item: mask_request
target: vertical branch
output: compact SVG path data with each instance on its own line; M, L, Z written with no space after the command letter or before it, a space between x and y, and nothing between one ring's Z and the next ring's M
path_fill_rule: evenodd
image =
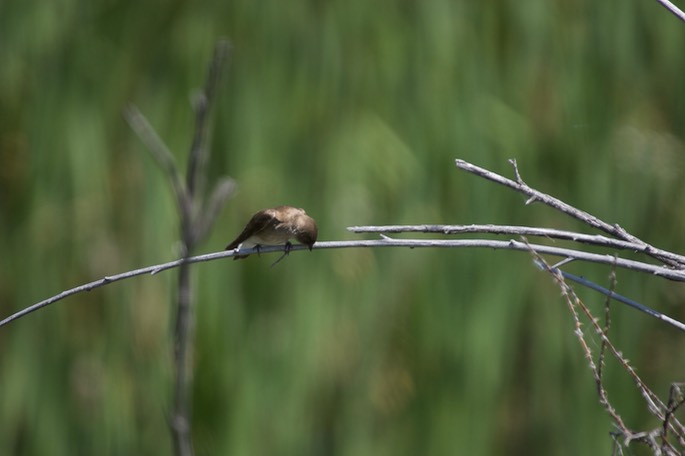
M192 372L192 357L194 337L194 313L192 279L189 260L199 240L209 232L216 215L235 188L233 180L227 177L220 178L207 204L203 201L206 164L209 156L206 140L208 132L208 116L216 91L222 68L229 54L230 42L224 39L217 42L204 89L197 98L195 105L195 129L188 159L186 180L184 184L172 154L143 115L132 105L123 113L132 128L145 144L168 178L175 195L179 212L182 247L182 260L179 268L177 306L174 339L174 350L175 372L173 407L170 422L175 454L179 456L190 456L194 454L191 434Z
M668 405L665 417L663 421L663 426L661 434L662 440L662 448L670 446L668 440L669 422L679 407L685 404L685 396L681 387L685 386L685 383L673 383L670 389ZM680 444L685 446L685 439L682 435L680 436L676 435L676 438L679 440Z
M204 192L204 172L208 156L207 138L208 128L208 113L213 101L224 64L228 58L231 48L230 41L223 39L217 42L207 76L204 89L195 99L195 130L189 156L186 180L188 191L193 198Z
M174 442L175 454L179 456L193 456L193 450L191 434L191 412L190 408L191 398L192 373L190 368L191 362L190 345L194 339L194 316L192 310L192 288L189 264L184 262L179 268L178 285L178 298L174 341L175 379L173 414L171 418L171 428ZM186 254L190 254L188 249L189 245L185 244Z
M605 365L606 342L608 339L609 331L611 324L611 302L613 294L614 294L617 281L615 268L617 267L613 264L610 276L610 292L606 298L604 310L604 326L602 330L605 337L601 338L598 360L597 364L598 368L598 377L600 381L598 388L601 388L601 382Z
M221 40L216 44L204 90L198 97L195 104L195 129L188 159L185 200L191 205L181 213L181 232L184 259L191 256L198 240L198 225L202 224L201 210L203 206L202 197L205 167L209 155L206 143L208 128L208 116L223 64L227 57L230 46L228 40ZM192 372L192 349L195 327L191 270L189 263L183 263L179 270L177 314L176 318L174 352L176 371L173 415L171 424L176 456L191 456L193 452L191 432Z

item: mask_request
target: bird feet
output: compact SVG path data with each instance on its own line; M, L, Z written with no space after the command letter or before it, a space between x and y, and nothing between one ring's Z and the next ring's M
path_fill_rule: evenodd
M284 251L283 255L278 258L274 263L272 263L271 267L273 267L283 259L287 256L288 256L292 248L292 245L290 241L287 241L284 247Z

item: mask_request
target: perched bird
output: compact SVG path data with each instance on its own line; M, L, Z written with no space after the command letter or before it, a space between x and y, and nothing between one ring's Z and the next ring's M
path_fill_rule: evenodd
M318 234L316 222L302 209L289 206L279 206L272 208L261 210L254 214L238 237L227 246L226 250L238 249L239 251L243 249L268 245L286 245L286 255L291 245L289 239L295 239L302 244L308 246L310 250L315 242ZM234 260L245 258L249 255L235 255Z

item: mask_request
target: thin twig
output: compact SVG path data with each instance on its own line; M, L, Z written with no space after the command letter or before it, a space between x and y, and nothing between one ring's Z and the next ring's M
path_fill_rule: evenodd
M141 113L135 105L129 104L124 110L124 117L132 129L146 146L148 150L168 178L173 191L179 212L183 214L189 215L191 202L188 197L181 175L171 152L144 115Z
M577 337L594 378L597 385L600 404L604 407L607 412L612 418L621 431L623 435L632 434L623 421L621 417L611 404L606 391L603 387L596 364L594 362L591 350L588 343L585 339L579 315L576 308L581 302L571 287L566 284L562 275L559 270L554 271L548 268L548 270L562 290L562 295L566 301L576 326L574 332ZM534 250L532 252L538 262L544 262Z
M211 61L204 89L197 97L195 101L195 130L190 150L186 180L189 192L193 195L198 196L204 191L204 172L208 157L208 148L206 144L208 133L208 113L213 103L223 69L229 57L231 46L230 40L222 39L216 43L213 57Z
M576 308L580 308L589 320L591 325L604 344L632 378L643 396L650 411L675 433L680 442L685 429L679 421L674 420L669 423L667 419L667 408L659 398L648 388L623 356L610 341L606 332L598 323L596 319L585 305L578 297L570 286L566 284L564 275L559 270L555 270L548 266L535 250L531 250L536 262L543 263L562 290L562 294L567 302L570 312L574 319L576 328L575 332L583 350L588 364L598 386L598 390L600 403L610 415L619 429L626 447L630 441L638 440L646 444L655 451L659 452L659 447L656 442L656 436L662 433L659 429L646 433L636 433L629 430L616 410L609 401L607 393L602 383L600 372L593 360L592 352L586 340ZM674 447L669 445L662 445L670 450ZM667 454L677 454L674 449Z
M669 256L661 255L662 251L633 236L618 225L611 225L588 213L580 210L556 198L529 187L520 177L515 159L510 161L517 177L517 182L490 171L459 159L455 161L457 167L468 172L508 187L520 192L527 196L532 200L541 202L579 220L588 225L624 240L642 246L639 250L652 257L669 265L680 269L685 268L685 263L672 260Z
M685 13L674 5L674 4L667 0L657 0L657 3L658 2L667 9L674 15L682 21L685 22Z
M685 403L685 394L683 394L682 388L685 384L683 383L675 383L671 385L669 393L669 400L665 417L663 422L662 435L662 445L667 445L667 440L670 421L677 409ZM685 446L685 442L681 440L681 444Z
M228 199L233 196L237 186L235 180L229 177L223 177L217 182L201 215L196 222L192 237L195 243L199 241L207 236L219 213Z
M609 331L611 324L611 304L612 298L616 296L615 290L617 282L616 268L613 264L609 278L610 287L607 291L604 309L604 322L603 333L608 339ZM600 344L600 348L598 358L598 375L601 381L603 375L603 371L605 366L606 343L604 337ZM634 302L627 303L632 306ZM626 303L625 299L623 302Z
M635 383L644 399L648 409L656 418L662 422L666 421L666 412L667 408L657 395L650 390L644 382L637 374L635 370L623 356L603 332L596 319L582 301L578 300L578 305L586 315L595 331L606 344L614 356L620 363L624 370L628 373ZM671 430L678 436L678 439L682 441L685 429L680 421L673 419L668 425Z
M572 241L590 245L640 252L645 252L645 245L641 243L636 243L618 239L614 239L601 235L593 235L558 229L534 227L486 224L470 225L437 225L423 224L421 225L394 225L372 226L353 226L347 227L348 231L359 233L439 233L447 235L457 234L484 233L502 235L533 236ZM662 257L667 258L679 263L685 264L685 256L659 249L654 249Z
M605 313L607 317L605 329L608 329L608 314L609 298L629 306L635 309L669 324L685 332L685 324L633 300L614 292L613 289L608 289L586 279L558 269L558 267L551 267L553 272L558 272L566 279L582 285L600 293L607 297L606 308ZM539 267L544 270L545 266L538 263Z

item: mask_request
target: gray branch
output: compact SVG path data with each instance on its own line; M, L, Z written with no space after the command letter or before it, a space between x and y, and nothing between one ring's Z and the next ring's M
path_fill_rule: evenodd
M481 225L425 225L400 225L378 226L352 226L347 228L350 232L359 233L426 233L457 234L482 233L501 235L532 236L572 241L584 244L637 252L648 253L644 243L638 243L610 238L600 235L592 235L569 231L547 228L485 224ZM680 264L685 264L685 256L659 249L651 248L662 258L666 258Z
M657 1L674 15L682 21L685 22L685 13L674 5L674 4L667 0L657 0Z
M231 46L228 40L222 39L217 42L209 68L204 90L198 93L194 104L195 112L195 129L188 159L186 182L184 183L171 152L141 112L133 104L124 111L125 117L132 128L146 145L168 178L176 197L179 213L183 253L184 258L179 261L179 271L174 348L175 372L174 404L170 423L176 456L190 456L194 454L191 433L192 349L194 338L193 292L188 258L192 255L197 242L209 232L216 217L226 200L234 192L235 184L231 178L221 178L213 191L209 204L205 202L204 194L206 167L209 156L207 141L210 109L213 104L222 69L228 57Z
M184 217L189 217L191 212L191 202L184 186L182 178L175 161L173 155L167 146L146 118L135 105L131 104L125 108L123 113L126 120L131 128L146 146L148 151L156 161L167 177L173 190L179 212Z
M201 195L204 191L205 169L208 158L207 140L209 128L209 122L208 115L214 101L223 69L230 56L231 44L228 39L221 39L216 43L213 57L210 64L204 89L198 93L194 103L195 107L195 130L190 150L186 180L188 190L191 195Z
M676 281L685 282L685 271L680 271L661 266L644 263L639 261L617 258L615 256L584 252L572 249L525 243L517 240L504 241L475 239L471 240L403 239L393 239L386 237L379 240L332 241L317 242L312 249L367 248L446 248L482 248L523 251L528 252L532 249L539 253L558 257L604 264L653 275ZM237 251L221 251L213 253L189 257L109 276L68 290L26 308L0 321L1 327L42 308L55 303L75 294L96 289L114 282L138 276L149 274L153 275L166 270L177 268L182 265L216 260L233 257ZM265 246L258 249L241 250L239 254L265 254L285 251L285 246ZM292 252L306 250L307 246L293 245L290 250Z
M670 259L671 254L652 246L627 232L617 224L611 225L588 213L580 210L556 198L529 187L520 176L515 159L510 161L513 167L517 180L515 181L488 170L459 159L454 162L458 168L513 189L529 197L526 204L539 201L588 225L605 232L617 238L640 245L640 251L671 266L678 268L685 268L685 263Z

